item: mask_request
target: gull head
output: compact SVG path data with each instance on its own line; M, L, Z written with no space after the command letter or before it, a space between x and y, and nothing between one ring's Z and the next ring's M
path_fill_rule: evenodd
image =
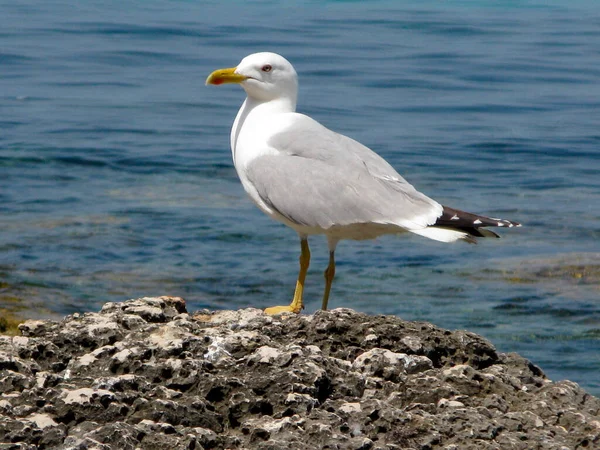
M249 55L242 59L237 67L216 70L207 77L206 84L218 85L228 83L235 83L240 84L250 98L263 102L284 98L289 99L295 104L298 90L298 84L297 73L289 61L280 55L268 52L262 52Z

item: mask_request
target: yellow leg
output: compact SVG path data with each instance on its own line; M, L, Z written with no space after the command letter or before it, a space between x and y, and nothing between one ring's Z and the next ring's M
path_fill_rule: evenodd
M322 310L327 310L328 301L331 288L332 284L335 274L335 265L334 252L330 250L329 264L327 268L324 273L326 283L322 303Z
M265 313L272 315L284 312L290 312L299 313L304 308L302 299L304 286L306 276L310 262L310 252L307 239L305 238L301 238L300 269L293 300L289 306L277 306L266 308Z

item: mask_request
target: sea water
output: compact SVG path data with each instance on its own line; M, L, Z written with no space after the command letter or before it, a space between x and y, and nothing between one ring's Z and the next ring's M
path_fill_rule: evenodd
M448 206L523 222L523 229L500 230L502 240L486 239L477 245L439 243L416 236L387 237L367 242L341 242L337 252L337 272L329 306L348 307L372 314L394 314L410 320L426 320L450 329L465 329L485 335L501 352L517 351L543 368L551 379L571 379L600 395L600 8L597 2L431 2L190 2L48 2L35 0L0 3L0 308L19 309L25 316L56 317L77 311L96 311L104 302L159 295L184 296L189 310L262 307L290 302L298 267L299 243L294 231L270 220L251 204L237 179L229 150L229 130L244 95L239 86L204 87L204 80L213 69L235 66L245 54L271 50L285 55L298 70L300 82L299 110L376 150L420 190ZM328 254L323 238L310 239L313 257L306 286L306 313L319 309Z

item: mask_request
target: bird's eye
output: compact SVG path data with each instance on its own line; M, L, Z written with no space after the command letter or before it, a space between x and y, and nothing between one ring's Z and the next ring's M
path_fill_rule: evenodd
M272 70L272 66L267 64L268 65L265 65L260 69L264 72L270 72Z

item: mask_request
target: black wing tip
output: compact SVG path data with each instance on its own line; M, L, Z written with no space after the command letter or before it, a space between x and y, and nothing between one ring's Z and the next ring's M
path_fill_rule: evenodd
M445 206L443 206L443 212L434 225L435 226L444 226L461 229L476 229L488 227L500 227L507 228L520 227L523 225L518 222L504 219L494 218L480 215L467 212Z
M509 228L522 227L521 223L504 219L494 218L466 212L453 208L443 206L443 212L434 225L435 226L448 228L458 230L468 234L463 240L472 243L476 243L476 238L483 238L488 237L501 238L498 234L486 228L488 227Z
M480 225L483 226L493 226L509 228L518 227L522 227L522 224L519 222L504 219L492 218L488 218L484 216L479 216L496 222L497 222L497 225L490 224L488 225Z

